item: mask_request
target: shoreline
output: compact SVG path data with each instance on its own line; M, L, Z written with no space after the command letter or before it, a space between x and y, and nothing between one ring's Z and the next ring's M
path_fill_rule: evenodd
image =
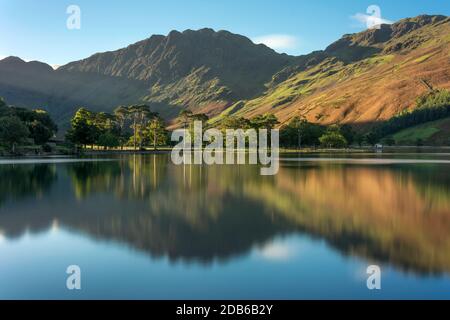
M381 149L377 149L373 147L350 148L342 149L324 149L320 148L286 149L281 148L279 151L280 154L333 154L340 153L344 154L353 153L375 153L396 152L400 153L407 152L414 152L419 154L425 151L435 151L432 153L439 153L439 151L446 152L450 152L450 146L388 146ZM53 158L64 158L100 156L115 155L140 155L163 154L170 153L172 149L168 148L163 148L155 150L91 150L78 154L57 153L41 154L9 155L0 155L0 159L30 159Z

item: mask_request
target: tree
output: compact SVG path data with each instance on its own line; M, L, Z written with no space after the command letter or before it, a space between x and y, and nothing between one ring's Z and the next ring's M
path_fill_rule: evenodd
M13 153L15 153L16 147L20 143L24 142L29 135L29 131L27 127L18 117L12 116L9 116L0 118L0 142L1 142L11 147Z
M245 118L241 117L226 116L221 122L221 125L222 129L244 129L242 130L248 129L252 126L249 120Z
M108 131L101 134L98 139L98 144L103 147L107 149L110 148L118 147L120 142L119 143L119 139L117 135L110 131Z
M381 123L371 130L379 138L391 135L403 129L427 122L445 118L450 116L450 90L434 90L421 96L416 99L416 104L412 111L406 110L386 121Z
M46 111L38 109L34 110L31 110L23 108L8 106L1 97L0 100L0 117L14 117L20 120L21 123L27 127L30 137L34 140L34 144L43 145L51 139L56 133L58 129L57 126Z
M120 106L114 110L114 112L118 126L119 132L119 144L123 150L123 146L128 139L129 137L126 132L125 127L130 115L128 108L124 106Z
M186 129L192 115L192 111L185 109L179 113L179 119L180 117L183 124L183 128L185 128Z
M255 117L250 120L251 126L256 129L265 129L269 130L274 128L279 122L275 115L267 113L263 115L259 115Z
M47 143L53 136L54 134L52 130L46 126L41 122L37 120L34 120L28 127L29 129L31 138L33 138L35 144L39 145L43 145Z
M319 138L319 140L322 146L329 148L342 148L346 147L348 143L347 142L343 135L337 130L334 128L330 128L332 129L328 129L326 133Z
M129 107L128 106L128 111L132 118L133 123L131 127L132 127L133 131L133 141L134 151L137 147L138 137L143 137L143 131L145 127L146 120L151 114L150 107L146 105L134 105ZM139 139L140 143L140 148L142 146L143 139Z
M206 114L202 113L197 113L199 114L192 114L190 117L191 122L194 121L201 121L203 125L204 124L209 120L209 118Z
M368 144L373 146L374 145L379 142L379 136L374 132L370 132L365 136L365 140L366 140Z
M56 134L58 130L58 126L56 124L50 116L45 110L37 109L32 111L33 113L33 121L38 121L50 131L52 132L52 136Z
M77 145L81 145L84 147L87 145L93 145L97 141L99 134L98 128L94 125L93 120L94 116L90 111L84 108L80 108L72 119L71 122L71 127L66 134L66 138L70 141Z
M15 116L21 120L27 127L30 133L30 137L34 140L35 144L43 145L55 135L58 129L57 126L46 111L38 109L34 110L30 110L23 108L13 107L9 107L8 115Z
M7 106L7 105L2 97L0 97L0 108L8 107Z
M324 129L322 126L308 122L305 118L301 118L297 116L292 119L289 123L281 128L280 133L280 142L282 146L289 147L297 147L299 148L305 145L308 146L314 146L319 144L319 138L324 134Z
M356 134L351 126L347 124L345 124L340 127L340 132L346 140L348 144L348 145L352 145L355 139L355 136Z
M354 137L354 141L358 144L359 147L361 147L364 141L364 135L360 133L356 133Z
M153 146L154 150L156 150L158 145L165 145L167 142L167 131L165 128L164 122L163 121L160 117L156 115L150 121L147 130L148 134L148 138L150 142Z

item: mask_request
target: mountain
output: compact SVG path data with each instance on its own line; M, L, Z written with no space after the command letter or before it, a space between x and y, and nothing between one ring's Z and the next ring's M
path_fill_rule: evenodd
M245 97L252 97L262 93L264 83L268 81L274 73L287 64L292 58L286 55L281 55L263 45L255 45L248 38L225 31L216 32L211 29L202 29L197 31L187 30L182 33L175 31L170 32L167 37L158 35L132 45L126 48L112 52L97 54L85 60L74 62L60 68L60 71L91 73L144 81L148 84L150 90L146 100L154 102L166 101L184 105L188 105L192 103L199 104L213 100L222 100L229 101Z
M225 31L216 32L211 29L202 29L197 31L187 30L183 32L171 31L168 36L154 35L147 39L116 51L95 54L87 59L70 63L53 71L49 66L45 72L36 69L35 62L26 63L18 58L7 58L0 63L0 93L8 102L23 105L43 104L62 121L67 114L60 109L74 111L74 107L81 105L97 110L109 111L121 104L147 102L168 118L176 116L182 108L189 108L213 114L217 114L236 100L253 98L263 93L266 89L264 85L272 76L295 58L283 54L279 54L264 45L256 45L247 38ZM14 70L18 70L18 75L14 75Z
M403 111L414 107L416 98L431 89L450 89L450 18L445 16L423 16L405 19L391 25L381 25L379 29L373 29L358 33L344 36L329 46L323 51L315 52L307 56L297 57L297 61L282 70L275 75L266 92L258 98L239 102L227 109L217 120L226 115L250 117L267 112L273 113L284 123L296 116L306 117L309 121L325 124L340 123L359 124L363 125L385 120Z
M366 124L388 119L402 111L413 107L415 99L431 88L450 88L450 18L445 16L422 16L404 19L394 24L354 34L345 35L324 50L297 57L280 54L263 45L257 45L245 37L225 31L215 31L211 29L172 31L167 36L157 35L115 51L94 54L86 59L69 63L54 70L50 66L37 62L27 62L13 56L0 61L0 93L9 103L21 106L46 108L64 129L76 109L81 106L97 111L111 111L119 105L146 103L169 120L174 120L182 109L188 108L195 112L206 112L215 122L228 115L250 117L267 112L273 113L284 123L296 116L303 116L311 121L325 124L336 123Z
M10 104L23 107L34 108L38 107L48 110L63 130L68 127L70 119L78 107L85 106L97 111L111 111L117 103L133 103L139 100L144 88L138 81L127 81L99 75L72 74L53 70L49 65L37 61L26 62L16 57L9 57L0 61L0 95Z

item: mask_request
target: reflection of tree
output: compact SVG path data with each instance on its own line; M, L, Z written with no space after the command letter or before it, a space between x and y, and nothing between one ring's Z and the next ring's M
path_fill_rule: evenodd
M131 199L145 199L149 193L156 189L164 179L167 162L166 159L156 156L143 157L134 155L135 156L125 157L116 161L105 161L79 162L68 166L67 169L72 180L76 195L78 199L84 199L92 195L99 193L111 193L120 198Z
M62 216L58 219L60 223L77 230L82 230L92 236L125 242L135 247L157 256L167 255L172 259L197 260L206 263L216 258L223 259L247 251L257 243L263 243L278 233L292 229L284 219L277 219L269 214L265 214L264 206L222 189L224 184L237 185L242 181L239 172L249 177L260 175L257 168L237 170L231 167L173 166L168 170L168 159L162 156L138 157L132 156L114 166L108 165L101 175L93 163L83 163L68 169L76 190L86 190L84 207L75 214ZM95 195L108 193L114 194L113 204L103 202ZM91 172L86 177L85 168L90 168ZM89 198L99 199L93 203L89 202ZM115 166L119 166L120 170L112 170Z
M15 226L31 221L49 223L56 218L61 225L97 238L119 241L155 256L167 255L174 260L180 259L210 262L214 259L223 260L248 251L253 247L264 243L277 235L293 232L304 232L327 240L329 244L345 254L380 260L416 272L450 272L450 193L447 174L437 171L443 167L419 166L372 167L320 164L322 165L305 164L298 167L282 167L278 175L271 177L260 176L257 166L172 166L167 155L127 156L120 161L67 164L67 171L75 191L75 197L65 194L56 200L51 194L42 198L39 210L33 211L33 219L25 218L19 208L13 216ZM0 220L0 224L7 232L13 221ZM59 202L65 210L56 209Z
M121 169L117 161L101 161L97 162L78 162L68 165L67 167L70 178L71 177L77 199L82 199L93 193L109 191L111 186L115 184L115 180L120 177Z
M5 201L9 199L16 200L30 196L40 197L47 190L48 190L56 179L55 167L44 164L30 164L28 165L0 165L0 205Z

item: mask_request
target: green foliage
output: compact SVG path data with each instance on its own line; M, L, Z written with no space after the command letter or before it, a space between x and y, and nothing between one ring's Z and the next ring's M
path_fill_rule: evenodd
M289 124L281 128L280 133L280 144L285 147L294 147L311 146L315 146L320 144L319 138L323 135L324 131L323 127L319 125L311 123L306 120L299 117L294 117Z
M250 120L247 119L242 117L235 117L227 116L222 119L221 124L221 128L224 129L241 129L245 130L251 128L251 124Z
M119 136L111 131L107 131L99 135L101 136L99 136L97 143L97 144L106 148L114 148L119 146L120 144Z
M340 132L343 136L349 145L352 145L355 140L356 133L355 132L351 126L347 124L345 124L340 127Z
M34 140L35 144L40 145L44 145L53 137L54 133L50 128L46 126L41 122L37 120L34 120L29 126L30 134L31 136Z
M404 112L377 126L371 133L379 138L396 133L406 128L412 127L423 123L440 119L445 118L450 116L450 91L446 90L435 90L417 98L416 101L416 107L411 111Z
M98 113L90 111L84 108L79 109L71 121L71 128L67 133L66 138L74 144L83 146L90 145L95 145L107 148L123 147L127 142L135 148L140 147L151 142L155 145L165 144L167 140L167 134L164 123L157 113L152 112L148 106L144 105L133 105L128 107L122 106L118 107L113 114L106 113L102 112ZM128 128L132 129L132 134L127 130ZM156 131L156 141L153 137Z
M363 143L365 138L363 134L359 133L355 133L354 137L354 141L357 145L361 147Z
M89 145L93 145L97 140L100 134L99 129L94 122L95 114L88 110L84 108L80 108L72 119L71 122L71 127L66 134L66 139L77 145L81 145L84 146Z
M255 117L250 120L250 126L255 129L265 129L269 130L274 128L279 122L275 115L267 113L263 115L259 115Z
M415 145L419 138L424 144L431 145L447 145L448 143L446 137L448 137L448 130L450 122L450 118L446 118L435 121L428 122L419 125L404 129L394 134L387 137L395 140L396 144L405 145Z
M314 146L321 145L330 148L341 148L346 146L356 140L356 138L360 139L359 143L362 143L362 136L358 136L349 125L337 126L339 125L334 125L327 128L317 124L310 123L305 118L295 117L289 122L289 124L281 128L280 135L280 142L281 146L289 148L295 147L300 148L306 146Z
M347 146L347 142L343 136L343 135L336 131L329 131L331 132L327 132L322 136L318 139L323 147L332 148L343 148Z
M0 142L12 148L12 151L14 154L16 145L20 144L20 143L24 142L29 135L29 131L27 127L18 117L14 116L8 116L0 118Z
M168 141L168 133L165 127L163 120L159 117L155 116L148 124L147 128L146 129L146 135L150 144L156 149L157 146L166 145Z
M19 130L18 133L19 136L24 134L23 127L26 127L26 136L32 138L35 144L40 145L46 144L56 133L58 128L47 112L42 110L30 110L22 108L10 107L0 97L0 117L4 118L5 124L14 126ZM15 133L6 133L6 131L0 139L0 143L11 145L12 137ZM22 139L18 139L21 141L14 141L13 145L19 144L25 141ZM22 124L18 126L18 120Z
M369 132L365 137L366 142L370 145L374 145L379 142L380 138L379 135L374 132Z
M420 97L416 99L416 107L419 108L432 108L449 107L450 105L450 91L446 90L437 90L421 96Z

